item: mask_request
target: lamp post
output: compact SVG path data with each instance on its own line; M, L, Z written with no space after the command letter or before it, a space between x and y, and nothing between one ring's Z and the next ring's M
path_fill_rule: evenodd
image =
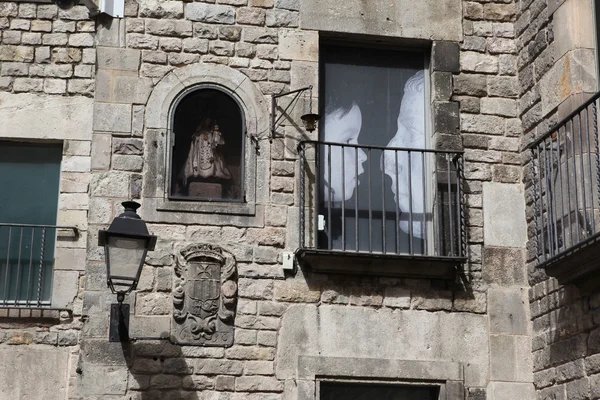
M157 237L149 234L145 223L136 212L140 204L133 201L127 201L122 203L125 210L122 214L115 218L108 229L99 231L98 245L105 247L105 258L107 269L107 284L113 293L117 294L117 303L111 305L109 342L128 341L129 312L129 304L123 304L125 295L135 289L138 283L147 252L154 250Z

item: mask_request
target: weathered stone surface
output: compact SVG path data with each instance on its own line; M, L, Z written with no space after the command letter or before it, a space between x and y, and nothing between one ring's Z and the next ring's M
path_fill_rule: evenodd
M53 96L50 102L46 96L30 94L15 94L0 92L0 118L3 122L0 126L0 136L5 138L54 139L67 139L90 140L91 136L93 99L82 97L61 97ZM31 115L36 115L36 118L31 118Z
M140 63L140 51L133 49L114 48L104 47L97 47L98 68L103 69L109 69L124 70L137 71Z
M497 57L491 55L487 55L475 52L462 52L460 62L463 71L470 72L494 73L498 73L498 61Z
M505 334L527 335L530 330L529 324L528 307L528 295L527 290L519 288L512 288L508 289L502 288L491 288L488 293L488 310L490 321L490 333Z
M47 347L43 348L31 346L16 346L0 350L0 356L5 364L12 368L1 368L0 373L0 397L6 399L16 399L23 398L57 400L62 400L66 397L69 368L68 369L69 353L69 348Z
M210 23L233 24L235 21L235 8L230 6L222 5L214 5L202 3L191 3L186 5L186 15L189 20Z
M448 0L429 0L416 3L408 0L395 1L391 0L371 0L368 4L360 0L351 0L343 2L325 2L318 0L307 0L301 2L300 12L301 28L312 30L390 36L418 39L458 41L462 40L462 4L456 1ZM437 21L433 25L430 21Z
M484 230L485 241L486 245L512 247L523 247L527 240L525 210L524 189L522 185L513 185L507 184L486 182L483 186Z
M114 132L122 132L127 133L131 132L131 104L120 104L102 103L96 102L94 106L94 122L93 126L95 131Z
M279 54L282 59L309 61L318 61L319 48L318 35L316 32L295 31L289 30L282 30L279 34Z
M141 0L139 3L139 13L141 17L160 18L182 18L184 10L184 2L172 1L148 0Z
M465 314L427 313L416 311L393 311L385 309L375 310L365 308L323 305L319 307L307 305L291 306L284 316L279 338L276 366L276 376L280 379L290 379L296 376L297 361L299 356L317 354L323 357L350 357L374 359L431 360L462 362L461 360L477 366L478 372L476 376L469 373L467 385L481 386L486 383L488 367L488 337L484 323L485 317ZM451 332L464 332L459 336L454 335L455 341L444 340ZM346 343L351 338L353 345L349 348ZM410 343L410 346L399 346L398 343Z
M548 72L540 81L540 91L542 102L542 114L546 115L554 109L563 101L571 95L584 92L591 93L595 92L596 84L594 67L594 51L590 49L577 49L566 54L556 62Z

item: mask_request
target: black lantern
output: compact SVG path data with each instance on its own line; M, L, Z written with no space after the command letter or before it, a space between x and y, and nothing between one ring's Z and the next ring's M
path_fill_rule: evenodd
M99 230L98 246L104 246L107 269L107 283L113 293L117 294L118 304L111 304L111 322L110 341L120 341L127 340L129 313L129 304L123 304L125 295L136 288L148 250L154 250L157 237L149 234L145 223L136 212L140 204L133 201L122 202L125 211L113 220L108 230Z
M309 113L301 116L301 120L303 121L305 128L308 132L312 132L316 129L317 123L319 119L319 114Z

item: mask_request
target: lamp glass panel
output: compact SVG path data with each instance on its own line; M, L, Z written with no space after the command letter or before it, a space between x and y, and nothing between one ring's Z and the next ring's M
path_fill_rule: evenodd
M127 277L133 279L137 278L138 269L140 266L146 250L147 238L129 238L116 236L112 236L108 238L110 270L110 279L114 276Z

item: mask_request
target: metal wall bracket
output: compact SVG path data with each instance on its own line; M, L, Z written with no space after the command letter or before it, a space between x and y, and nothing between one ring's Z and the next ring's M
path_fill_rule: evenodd
M111 306L109 336L109 342L125 342L129 341L129 331L130 309L130 304L114 303Z

